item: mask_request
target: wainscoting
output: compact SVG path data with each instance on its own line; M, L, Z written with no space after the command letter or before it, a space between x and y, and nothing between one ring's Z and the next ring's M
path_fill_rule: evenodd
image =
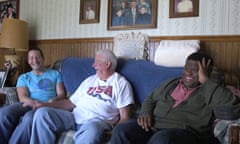
M228 84L232 84L236 85L239 80L240 74L240 35L235 36L168 36L150 37L149 40L150 40L148 54L149 52L149 60L153 61L155 51L161 40L172 40L195 39L199 39L201 42L201 51L204 51L208 53L213 57L215 65L225 74L225 78ZM65 39L43 40L34 40L30 41L30 46L36 46L42 49L45 55L45 65L49 65L60 59L71 56L80 57L94 57L95 52L100 49L108 49L113 50L113 37L105 37L103 38L92 38L70 39Z

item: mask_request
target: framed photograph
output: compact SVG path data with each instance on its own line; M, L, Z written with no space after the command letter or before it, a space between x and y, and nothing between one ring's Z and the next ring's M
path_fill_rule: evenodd
M1 1L0 4L0 23L2 23L2 19L5 18L18 18L19 16L19 0L3 0L5 1Z
M156 28L157 20L157 1L159 0L108 0L108 18L107 29L110 30L124 30L137 29Z
M195 17L199 16L199 0L170 0L170 4L169 15L170 18L174 18L189 17Z
M0 88L3 88L5 84L8 72L8 70L6 69L0 69Z
M97 23L99 22L99 18L100 4L100 0L81 0L80 5L80 24Z

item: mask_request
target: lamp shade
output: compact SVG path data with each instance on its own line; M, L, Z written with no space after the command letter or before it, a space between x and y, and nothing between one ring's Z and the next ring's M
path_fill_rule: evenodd
M0 48L11 48L17 51L25 51L27 50L29 46L28 31L28 26L26 22L18 19L6 18L4 18L2 24L1 32L0 37Z

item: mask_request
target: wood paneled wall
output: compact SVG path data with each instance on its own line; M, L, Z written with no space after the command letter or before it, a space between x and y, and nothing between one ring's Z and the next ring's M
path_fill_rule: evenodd
M201 41L201 51L204 51L208 53L213 57L215 65L223 72L225 73L225 77L228 84L236 84L239 76L240 76L240 36L161 36L157 37L150 37L149 48L149 58L151 61L154 59L154 55L155 51L161 40L174 40L193 39L197 39ZM62 59L69 56L84 57L94 57L95 52L99 49L113 49L113 37L108 37L106 38L92 38L70 39L66 39L44 40L35 40L30 42L30 46L36 46L42 49L45 55L45 64L48 65L54 63L57 59Z

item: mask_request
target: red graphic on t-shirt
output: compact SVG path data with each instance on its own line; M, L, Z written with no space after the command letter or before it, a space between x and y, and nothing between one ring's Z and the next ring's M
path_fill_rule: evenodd
M103 93L108 96L111 97L112 97L112 86L98 86L96 87L89 87L89 90L86 92L90 95L99 95L100 94L101 95Z

